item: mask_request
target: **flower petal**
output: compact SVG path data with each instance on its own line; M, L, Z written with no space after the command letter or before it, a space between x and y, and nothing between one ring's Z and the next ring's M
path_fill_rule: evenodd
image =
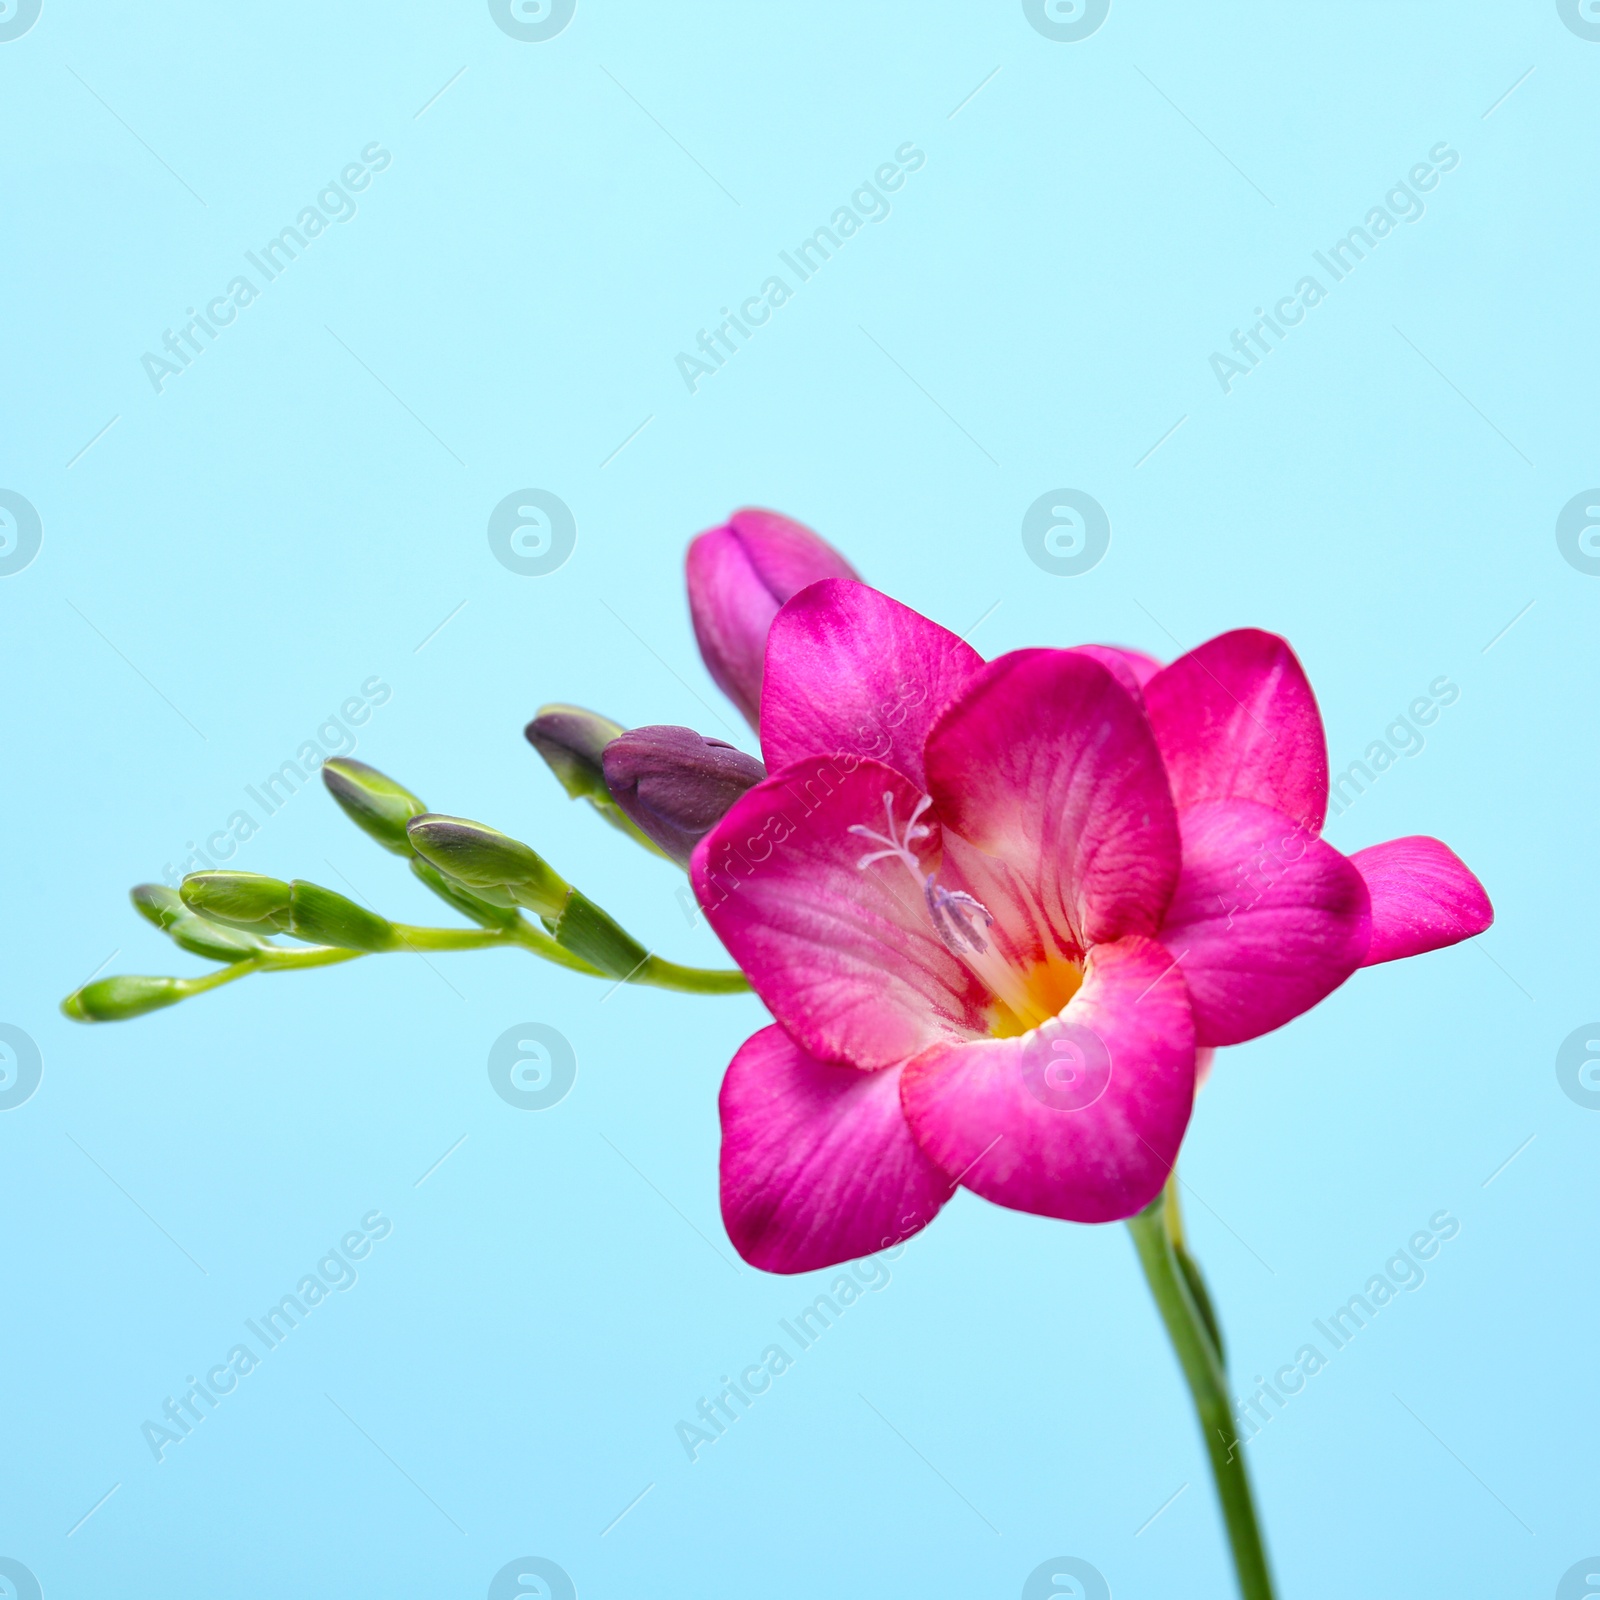
M798 1273L850 1260L892 1245L925 1227L954 1191L954 1186L915 1143L900 1107L899 1066L871 1073L815 1061L777 1026L753 1034L734 1057L721 1087L721 1204L727 1232L744 1260L768 1272Z
M1365 879L1372 905L1372 938L1363 965L1373 965L1442 948L1485 931L1493 921L1493 908L1481 884L1450 848L1432 837L1408 836L1356 851L1349 859Z
M918 882L893 858L857 865L876 846L848 831L855 823L883 831L888 793L898 829L904 829L921 794L901 774L877 761L862 762L847 774L831 761L815 758L791 765L746 792L696 849L690 866L695 893L712 926L772 1013L801 1047L820 1060L873 1069L896 1065L937 1039L968 1036L982 1026L987 994L937 937ZM937 858L941 831L925 820L931 831L916 847L930 860Z
M1191 994L1198 1043L1211 1046L1237 1043L1279 1027L1326 997L1360 965L1367 950L1371 926L1368 897L1361 873L1337 850L1281 812L1248 800L1208 802L1178 811L1183 840L1183 870L1160 936L1180 962Z
M1154 657L1123 647L1094 644L1073 647L1080 653L1088 656L1106 666L1137 700L1141 700L1143 685L1161 669L1161 663Z
M1161 758L1141 709L1107 668L1078 651L1027 650L1011 653L981 668L933 726L925 752L929 789L945 827L1002 861L1026 882L1053 929L1070 935L1080 949L1130 933L1155 933L1178 873L1178 831Z
M1319 709L1302 667L1285 639L1259 630L1242 629L1213 638L1166 667L1144 686L1146 707L1166 764L1174 801L1179 808L1204 801L1240 798L1272 806L1319 832L1326 814L1328 775L1326 744Z
M802 524L772 511L745 509L735 513L726 524L698 535L691 543L685 564L692 623L709 674L755 727L760 698L763 656L769 627L782 604L806 585L824 578L855 578L854 569L839 553Z
M901 1097L912 1131L927 1154L964 1186L994 1203L1033 1213L1083 1222L1107 1222L1134 1214L1159 1192L1176 1157L1194 1099L1195 1039L1185 985L1168 952L1156 941L1136 935L1090 950L1083 986L1056 1019L1018 1038L935 1045L915 1058L902 1073Z
M767 643L760 726L764 759L771 770L811 755L884 761L924 788L922 748L929 724L950 698L983 662L975 650L937 624L864 584L829 579L812 585L786 604L773 624Z

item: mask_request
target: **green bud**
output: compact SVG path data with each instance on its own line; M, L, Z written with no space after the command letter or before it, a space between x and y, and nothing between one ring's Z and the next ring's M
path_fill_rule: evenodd
M413 849L440 872L493 904L518 905L547 916L558 916L570 887L532 848L478 822L428 813L410 821L407 831Z
M231 962L250 958L264 947L261 939L255 934L199 916L188 908L177 890L158 884L140 884L130 891L130 898L136 910L184 949L212 960Z
M380 844L398 855L411 855L411 848L406 835L406 824L413 817L426 813L428 808L419 798L373 767L351 758L341 757L324 761L321 771L324 784L348 817Z
M183 981L173 977L123 975L96 980L69 995L61 1004L61 1009L68 1018L82 1022L99 1022L129 1019L177 1002L185 996Z
M520 913L515 907L493 904L469 892L450 879L428 862L413 854L409 865L414 875L435 894L464 915L486 928L509 929L520 921Z
M281 931L288 931L291 885L281 880L249 872L208 871L186 875L179 890L183 904L195 914L225 925L258 930L264 924Z
M165 885L147 883L135 886L130 892L130 898L136 911L160 930L166 931L177 918L190 914L177 891Z
M182 949L212 960L230 963L248 959L260 953L264 946L263 941L249 932L229 927L184 911L163 929Z
M650 952L601 909L580 892L573 888L551 930L560 945L609 975L620 979L634 976L649 958Z
M291 894L290 923L288 929L295 937L315 943L371 952L392 950L400 945L391 924L343 895L314 883L297 880L290 886Z

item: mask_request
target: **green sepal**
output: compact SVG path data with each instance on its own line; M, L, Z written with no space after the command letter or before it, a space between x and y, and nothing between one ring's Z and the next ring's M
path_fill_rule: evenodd
M415 876L435 894L458 911L486 928L508 930L516 926L522 918L515 906L494 904L468 891L447 877L430 863L418 856L412 855L410 865Z
M298 880L291 885L291 919L288 931L298 938L312 943L370 952L383 952L402 947L393 927L388 921L335 891L314 883Z
M408 856L413 852L406 833L406 825L412 817L425 814L429 808L419 798L375 768L349 757L337 757L324 762L321 771L325 786L347 816L383 847L399 855Z
M95 980L66 997L61 1004L61 1010L70 1019L82 1022L101 1022L129 1019L177 1002L185 997L184 981L173 977L122 975Z
M572 889L559 916L550 929L558 944L610 976L621 979L634 976L650 957L650 952L612 918L579 891Z

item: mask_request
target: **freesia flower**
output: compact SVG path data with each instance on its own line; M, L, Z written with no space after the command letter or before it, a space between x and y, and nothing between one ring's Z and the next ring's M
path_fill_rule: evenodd
M793 1273L852 1258L915 1233L960 1186L1013 1209L1087 1222L1130 1217L1159 1193L1175 1160L1194 1099L1197 1052L1258 1036L1314 1005L1361 965L1439 947L1483 930L1493 914L1477 879L1437 840L1396 840L1347 858L1320 838L1328 788L1320 714L1299 664L1284 641L1249 629L1215 638L1169 666L1110 647L1020 650L989 663L944 628L858 582L825 579L801 591L778 612L767 642L759 730L769 777L743 794L694 851L692 880L709 920L776 1019L737 1052L722 1087L722 1203L730 1238L753 1265Z
M1493 912L1479 882L1443 843L1413 836L1344 855L1321 838L1330 780L1317 700L1287 642L1256 629L1224 633L1169 664L1111 645L1016 650L987 663L959 637L859 581L843 557L806 528L774 513L746 510L694 540L687 559L691 614L707 668L758 731L763 761L681 726L633 728L573 704L544 705L524 731L564 789L646 849L688 866L696 895L739 970L686 967L651 951L529 845L479 821L432 812L416 794L364 763L335 758L322 773L341 809L472 927L395 923L319 884L215 868L133 891L136 908L180 947L219 964L201 977L96 976L61 1004L80 1023L130 1019L257 973L319 967L386 952L517 949L591 979L706 995L757 991L775 1019L739 1048L722 1083L721 1201L728 1235L751 1264L785 1274L825 1267L893 1245L928 1224L959 1187L1016 1210L1088 1223L1124 1219L1195 1406L1243 1596L1271 1600L1273 1588L1234 1415L1220 1330L1169 1181L1201 1081L1216 1050L1283 1026L1364 966L1436 949L1483 931Z
M733 700L753 728L757 724L765 646L769 628L780 607L808 584L826 578L854 578L858 575L841 555L804 525L774 512L747 508L735 513L727 523L698 535L689 546L686 569L691 617L700 652L714 681Z

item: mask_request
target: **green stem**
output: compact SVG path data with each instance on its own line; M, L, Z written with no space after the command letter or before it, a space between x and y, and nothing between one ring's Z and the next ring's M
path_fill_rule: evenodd
M391 922L391 927L403 950L407 952L452 952L511 946L521 943L514 931L465 928L435 928Z
M94 1022L126 1019L201 994L252 974L299 970L347 962L375 952L328 945L297 947L266 944L250 955L197 977L127 980L144 987L136 996L96 994L123 981L111 979L92 982L63 1001L63 1008L75 1021ZM397 940L393 948L413 953L463 951L490 948L521 948L548 961L588 976L604 978L612 975L565 947L521 916L512 924L489 928L434 928L391 923ZM619 981L696 994L724 994L748 991L749 983L741 971L686 967L649 955Z
M506 929L435 928L396 923L392 925L403 950L414 953L464 951L491 948L522 948L555 964L586 975L603 977L607 974L558 943L525 919ZM745 992L750 986L740 970L705 969L680 965L652 955L623 981L687 993L714 994ZM368 952L319 946L307 949L275 948L249 960L233 964L221 973L190 981L206 989L250 971L316 966L355 958Z
M341 963L359 957L363 952L340 947L324 946L311 946L303 948L283 947L268 947L253 962L239 963L240 966L258 965L262 971L297 970Z
M1273 1600L1273 1588L1242 1450L1235 1428L1221 1356L1178 1253L1183 1247L1173 1177L1166 1192L1129 1222L1139 1259L1188 1384L1204 1438L1230 1542L1242 1600ZM1168 1218L1169 1195L1173 1217Z
M750 986L744 974L740 970L706 969L683 966L652 955L627 981L637 984L688 993L719 994L747 992Z
M324 946L315 946L301 949L271 947L263 949L259 955L228 964L203 976L179 980L182 999L211 990L255 972L300 969L334 964L356 958L363 952Z

